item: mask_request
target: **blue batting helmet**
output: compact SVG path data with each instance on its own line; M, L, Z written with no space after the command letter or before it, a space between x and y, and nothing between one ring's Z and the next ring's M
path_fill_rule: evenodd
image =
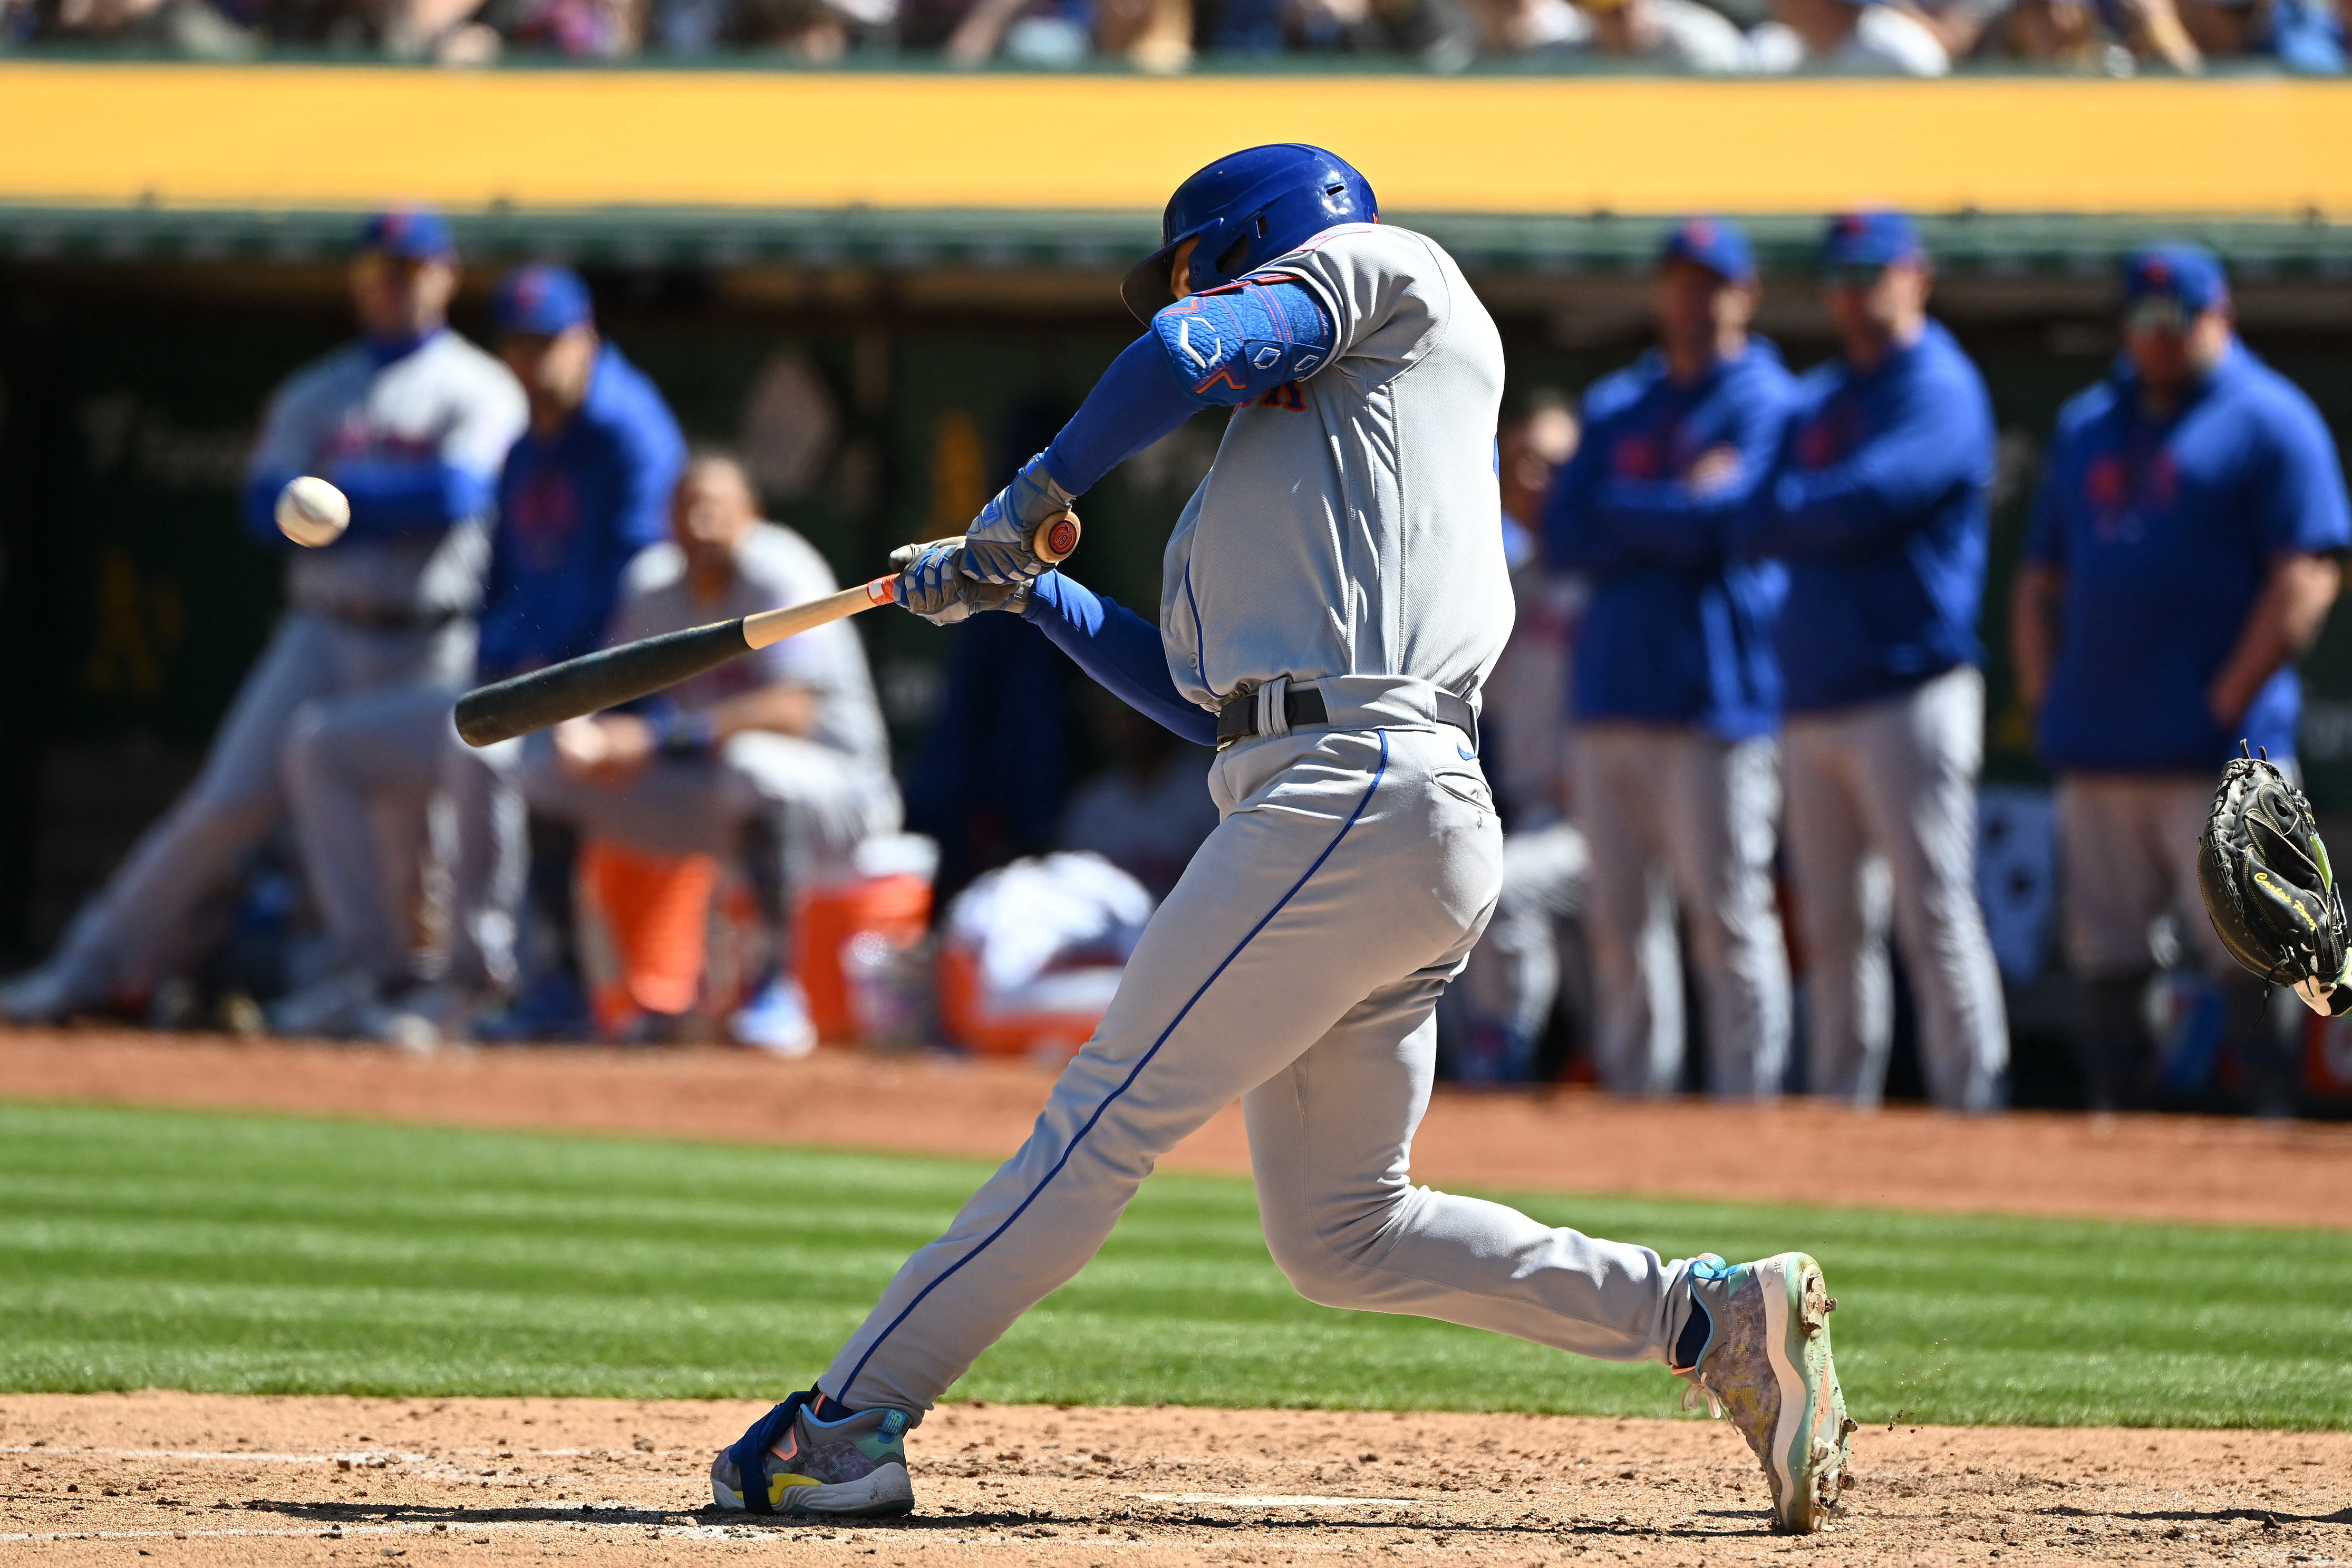
M1147 321L1174 298L1171 279L1172 254L1184 240L1198 237L1187 278L1194 291L1227 283L1337 224L1378 221L1377 198L1365 177L1344 161L1323 149L1302 143L1278 143L1250 148L1222 158L1189 177L1173 194L1163 215L1161 247L1129 272L1121 287L1122 298L1138 319Z

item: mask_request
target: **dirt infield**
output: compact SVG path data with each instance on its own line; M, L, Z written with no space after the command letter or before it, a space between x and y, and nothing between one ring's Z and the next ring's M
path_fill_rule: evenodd
M1969 1120L1909 1108L1864 1116L1806 1102L1760 1109L1685 1102L1623 1103L1581 1090L1531 1094L1438 1094L1414 1144L1413 1174L1432 1184L1856 1204L1905 1208L2352 1227L2352 1125L2279 1125L2180 1117L2093 1118L2040 1113ZM1026 1064L833 1052L787 1063L737 1050L498 1049L418 1058L376 1048L240 1043L218 1037L0 1030L0 1098L271 1109L450 1123L574 1129L1000 1157L1018 1147L1052 1080ZM1163 1162L1170 1168L1238 1173L1247 1167L1239 1110L1230 1106ZM1820 1152L1801 1161L1771 1155L1801 1139Z
M1454 1415L944 1407L912 1439L919 1510L904 1522L851 1528L749 1523L704 1509L708 1458L758 1410L735 1403L256 1398L150 1392L127 1395L0 1395L0 1564L440 1563L576 1559L619 1568L731 1558L887 1565L1372 1563L1622 1563L1639 1568L1807 1559L1828 1564L2004 1563L2323 1563L2352 1561L2352 1435L1873 1427L1857 1435L1857 1481L1834 1530L1801 1542L1768 1533L1760 1475L1735 1434L1716 1423ZM1436 1184L2352 1227L2352 1129L2031 1115L1977 1121L1900 1110L1865 1117L1814 1106L1629 1105L1567 1092L1544 1096L1439 1095L1415 1148L1415 1175ZM108 1032L0 1032L0 1098L268 1109L490 1126L566 1128L998 1156L1018 1144L1051 1079L1028 1066L830 1054L792 1064L727 1051L489 1050L419 1058L385 1051ZM1239 1115L1230 1107L1166 1162L1193 1171L1245 1168ZM1753 1157L1798 1136L1833 1150L1834 1190L1805 1185L1800 1163Z
M2325 1563L2352 1556L2352 1511L2343 1506L2352 1436L1870 1427L1857 1436L1855 1482L1832 1531L1800 1542L1768 1533L1761 1476L1729 1426L1706 1422L1305 1412L943 1406L910 1439L919 1510L903 1521L860 1526L753 1523L708 1509L708 1459L758 1413L755 1405L594 1401L276 1399L148 1393L117 1396L0 1396L0 1561L59 1564L475 1563L568 1558L622 1567L722 1559L954 1568L969 1564L1135 1565L1297 1562L1696 1564L1801 1560L1830 1564L1973 1563Z

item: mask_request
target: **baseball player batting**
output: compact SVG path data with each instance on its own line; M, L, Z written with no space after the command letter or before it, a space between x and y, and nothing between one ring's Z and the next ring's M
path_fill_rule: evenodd
M1433 1079L1433 1004L1480 935L1498 896L1503 837L1476 752L1476 703L1512 622L1493 454L1505 363L1496 326L1447 253L1423 236L1381 223L1365 177L1327 151L1288 143L1238 152L1187 179L1165 209L1162 247L1128 275L1124 296L1150 329L1118 356L1048 449L1029 461L959 539L901 551L897 601L941 625L985 609L1024 615L1112 692L1184 737L1219 747L1208 778L1223 819L1150 921L1097 1034L1065 1069L1026 1143L901 1270L815 1384L779 1404L713 1462L717 1503L756 1512L871 1517L912 1508L904 1436L987 1346L1092 1258L1155 1161L1236 1095L1243 1100L1265 1237L1276 1261L1304 1296L1328 1305L1436 1317L1607 1360L1661 1360L1731 1415L1764 1463L1780 1527L1810 1531L1837 1498L1850 1430L1833 1369L1822 1270L1800 1252L1734 1266L1711 1254L1685 1261L1541 1225L1505 1206L1412 1185L1408 1150ZM1032 531L1125 459L1208 405L1233 409L1213 468L1186 505L1166 549L1157 626L1053 570L1031 549Z

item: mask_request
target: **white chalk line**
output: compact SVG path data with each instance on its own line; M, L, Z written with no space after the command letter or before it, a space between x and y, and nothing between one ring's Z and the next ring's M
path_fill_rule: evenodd
M1273 1494L1143 1493L1135 1495L1139 1500L1239 1507L1339 1508L1378 1506L1423 1506L1422 1500L1395 1498L1353 1497L1326 1494Z
M155 1449L0 1445L0 1453L121 1458L324 1464L343 1461L352 1464L426 1463L451 1457L520 1458L620 1457L618 1450L532 1449L519 1451L491 1448L444 1449L438 1455L376 1449L320 1454L250 1451L192 1451ZM662 1453L687 1454L701 1450L633 1450L631 1454L657 1458Z

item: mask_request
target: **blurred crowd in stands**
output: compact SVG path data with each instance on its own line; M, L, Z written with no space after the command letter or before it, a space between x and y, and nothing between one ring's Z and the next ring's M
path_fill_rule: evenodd
M1572 1071L1615 1093L1767 1100L1793 1090L1876 1105L1906 1018L1927 1098L1957 1111L2000 1110L2011 1071L2011 997L2056 962L2071 977L2077 1080L2095 1109L2190 1103L2294 1114L2331 1038L2297 1004L2232 965L2197 902L2194 849L2221 762L2246 740L2294 773L2302 658L2336 602L2352 519L2336 445L2311 399L2239 342L2221 265L2197 246L2147 247L2123 271L2120 356L2059 416L2011 604L2011 662L2055 789L2035 795L2056 918L1987 921L1982 617L1996 432L1980 374L1929 311L1934 265L1903 214L1864 211L1830 220L1818 279L1837 352L1799 376L1751 327L1762 285L1738 225L1695 217L1667 233L1651 279L1656 347L1571 401L1545 387L1513 390L1496 439L1500 517L1517 606L1512 637L1483 691L1481 753L1507 833L1500 903L1438 1015L1442 1068L1456 1082L1498 1086ZM499 279L488 353L446 326L459 267L449 226L429 212L371 219L349 275L361 337L285 381L268 406L244 500L249 531L288 556L288 610L215 736L202 774L81 910L45 964L0 985L0 1020L32 1023L142 1006L159 1023L197 1019L191 975L228 998L205 1016L251 1031L389 1041L719 1038L797 1056L824 1039L1061 1057L1088 1037L1151 911L1215 825L1200 751L1085 683L1021 616L984 615L947 631L938 717L894 766L861 636L845 621L783 641L627 707L478 750L457 739L450 706L469 684L834 591L833 571L797 532L769 521L742 463L687 443L659 389L600 331L588 287L566 268L533 264ZM326 549L291 550L273 521L280 489L303 473L329 477L352 501L350 531ZM1064 738L1083 729L1106 765L1074 781ZM231 936L198 917L244 884Z
M856 58L938 58L954 65L1060 68L1121 60L1146 71L1181 71L1199 58L1383 57L1437 69L1460 69L1480 60L1618 61L1716 76L1774 75L1803 70L1934 77L1969 62L2009 62L2126 76L2148 68L2189 74L2231 60L2305 74L2343 74L2352 0L0 0L0 42L117 43L229 60L275 50L361 52L458 66L488 65L505 55L660 61L729 50L819 65Z

